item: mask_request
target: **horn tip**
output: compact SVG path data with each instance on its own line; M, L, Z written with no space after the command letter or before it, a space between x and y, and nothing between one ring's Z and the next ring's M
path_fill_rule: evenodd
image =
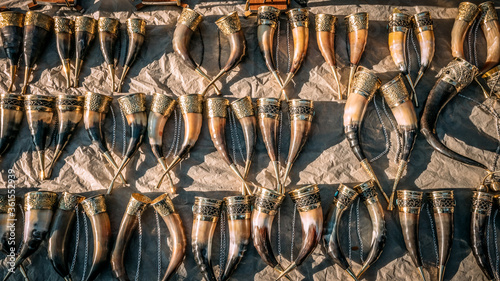
M422 278L422 281L427 281L424 273L423 268L421 265L420 267L418 267L419 272Z
M439 267L438 278L439 281L443 281L444 279L445 270L445 266L444 265L440 265Z
M351 268L348 268L344 270L351 276L353 280L358 281L359 281L358 277L355 275Z

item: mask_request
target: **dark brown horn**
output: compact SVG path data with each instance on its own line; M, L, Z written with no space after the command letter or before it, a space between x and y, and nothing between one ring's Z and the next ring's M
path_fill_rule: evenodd
M101 52L107 65L109 72L111 83L111 91L115 90L114 89L115 79L115 55L114 57L116 43L119 35L119 31L120 23L118 19L112 18L100 17L98 21L98 25L99 39Z
M435 50L435 38L433 28L433 22L430 13L427 11L413 15L412 20L417 39L419 44L420 54L420 68L416 79L414 82L414 89L417 85L430 65L434 56Z
M495 275L489 259L488 252L487 226L489 216L490 218L493 202L493 195L487 192L479 191L474 191L472 196L471 215L470 235L471 239L471 248L477 263L483 272L487 280L495 280Z
M56 41L57 51L62 64L62 70L66 77L66 84L67 88L71 88L71 52L74 41L75 22L71 19L62 17L54 17L54 28L56 37Z
M368 13L362 12L348 15L344 19L346 25L347 39L346 41L347 45L347 51L349 56L350 64L350 72L348 86L348 98L351 93L351 85L353 82L354 76L366 46L368 35L369 17Z
M96 30L97 32L97 20L90 17L80 16L76 17L75 24L75 35L76 49L75 47L76 55L74 85L74 87L79 87L79 77L83 62L93 41L94 41Z
M8 92L12 91L15 80L17 74L17 70L18 64L21 54L21 49L23 38L24 14L17 12L10 11L0 12L0 37L3 43L3 47L10 64L10 84L8 88Z
M463 47L467 32L479 14L479 10L476 4L468 2L460 2L458 9L458 14L455 19L451 34L451 48L452 54L454 58L460 58L465 60L465 56L464 52Z
M117 92L121 92L124 80L130 68L135 61L140 51L145 40L146 27L146 23L144 20L136 18L129 18L127 21L127 25L128 43L127 54L119 83L116 90Z
M24 97L20 95L10 94L5 93L0 95L0 114L1 118L0 123L0 156L4 154L9 148L12 144L16 138L18 134L24 114Z

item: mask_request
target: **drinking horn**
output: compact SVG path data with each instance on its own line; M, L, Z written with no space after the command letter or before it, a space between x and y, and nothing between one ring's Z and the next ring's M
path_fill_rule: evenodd
M433 22L430 13L426 11L413 15L412 20L417 39L419 44L420 56L420 67L418 72L417 77L413 84L414 88L416 87L419 82L430 65L434 56L435 48L435 38L433 28Z
M74 132L83 117L84 96L70 95L59 95L56 99L56 108L58 116L58 131L56 141L56 146L53 158L49 166L49 169L47 173L47 178L51 177L54 166Z
M62 64L62 70L66 77L66 87L69 88L71 87L71 51L74 40L75 23L72 19L61 17L54 17L54 28L56 37L56 41L57 51Z
M407 251L409 252L410 257L418 270L422 280L426 281L426 278L423 269L422 259L420 255L419 234L419 225L420 211L422 206L423 192L419 191L401 190L397 190L397 204L399 211L399 218L403 236Z
M66 281L72 280L68 266L67 256L75 219L79 214L75 211L75 207L83 201L85 197L67 192L64 192L59 200L58 208L55 213L50 231L48 243L48 257L57 273Z
M350 72L348 86L348 98L351 92L351 86L358 66L365 49L368 37L369 15L364 12L359 13L351 14L344 18L346 25L347 31L347 37L346 44L350 62Z
M384 198L389 202L389 199L383 190L381 185L361 147L359 137L360 133L359 129L360 129L367 106L370 101L381 84L380 79L371 71L363 67L359 67L359 69L356 73L352 82L352 95L350 94L347 100L345 107L343 119L344 125L344 132L351 148L356 157L365 171L377 184Z
M137 18L128 18L127 21L128 47L124 66L122 72L120 80L116 90L117 92L121 92L124 80L130 68L135 61L140 51L145 40L146 27L146 23L144 20Z
M204 95L210 87L224 75L230 71L238 65L244 56L246 52L246 43L245 39L239 18L237 12L235 11L219 19L215 22L220 31L228 38L230 46L230 54L224 66L220 71L210 82L203 91L201 95Z
M4 154L7 151L14 141L18 134L24 114L24 96L12 94L4 93L0 95L0 117L1 115L0 124L0 156Z
M148 124L145 104L146 102L145 93L134 93L119 98L118 100L120 107L126 118L130 131L130 136L127 148L121 164L116 172L114 177L108 189L107 194L111 194L115 182L118 177L134 155L136 153L143 142L145 133L146 133Z
M102 17L100 17L98 21L98 28L100 47L105 62L108 68L111 82L111 91L115 90L114 89L115 81L115 48L117 40L119 35L119 31L120 23L118 19Z
M371 238L370 249L361 269L357 275L358 280L365 273L367 269L377 261L381 254L385 245L387 232L384 217L384 211L378 199L376 190L374 186L374 182L371 180L353 187L358 192L361 199L364 203L369 213L372 226L372 234Z
M23 87L21 93L22 95L26 94L30 77L32 70L38 59L47 45L47 40L52 30L54 21L50 16L38 12L28 11L25 16L23 38L23 49L25 68Z
M335 47L335 35L337 19L336 17L330 14L317 14L315 18L315 25L317 41L318 46L323 57L327 63L330 67L335 80L337 84L338 100L343 100L344 98L341 90L340 81L336 66Z
M114 169L119 169L106 145L105 140L103 134L102 127L104 122L105 116L109 109L113 98L109 96L91 92L87 92L85 96L84 111L84 119L85 128L87 131L92 142L96 144L103 155L110 165L114 166ZM127 183L124 178L121 174L120 178L123 183Z
M450 158L466 164L482 168L487 170L486 166L476 161L461 155L453 151L444 145L438 138L435 128L439 114L446 104L463 89L471 83L478 72L477 67L460 58L455 58L437 74L439 78L430 92L421 118L421 131L430 145L438 152Z
M195 202L192 208L194 219L193 217L192 240L192 249L196 264L197 264L204 277L208 281L216 281L217 279L213 271L211 258L212 252L212 240L220 214L223 201L221 200L199 197L195 197Z
M203 19L203 16L197 12L189 8L185 7L182 11L180 16L179 16L172 40L173 49L176 54L181 57L185 64L199 75L206 81L210 82L211 80L208 76L193 59L188 49L192 35L196 30ZM216 85L213 85L215 92L216 90L217 95L221 94L219 90Z
M294 262L287 267L280 275L277 279L279 279L301 265L312 253L316 248L321 239L323 231L323 211L322 211L320 194L317 185L307 185L309 186L302 187L289 192L291 198L299 212L302 230L302 243L301 248Z
M388 209L392 211L394 207L393 202L397 186L407 166L416 138L418 130L418 121L416 116L415 109L409 98L409 94L404 83L401 74L396 77L381 87L380 90L392 111L398 125L398 130L403 137L401 154L399 160L398 168L394 182L392 191L389 202Z
M486 73L482 75L482 77L486 82L487 85L489 89L489 94L488 96L494 95L496 98L500 98L500 65L499 65L486 72Z
M111 266L112 272L116 280L125 281L130 280L127 275L126 268L124 263L125 253L133 233L134 233L138 225L138 217L141 216L146 207L151 203L151 199L146 196L139 193L133 193L130 198L125 213L122 218L119 229L111 255Z
M88 198L81 202L87 215L90 220L93 236L93 254L92 265L88 275L85 281L94 281L108 263L109 253L111 244L110 241L112 236L109 217L106 211L107 208L104 195L99 195Z
M439 262L438 281L444 280L445 268L451 252L454 230L454 209L455 203L453 191L432 191L429 195L430 204L433 208L433 216L436 228Z
M76 50L75 67L74 88L79 87L79 77L84 60L90 48L90 46L94 40L97 29L97 20L90 17L82 16L77 16L75 22L75 41L76 45L75 52Z
M57 193L46 191L34 191L26 194L24 198L24 209L25 213L23 237L23 243L19 253L11 270L8 271L3 280L7 280L23 262L26 259L34 253L35 253L41 244L46 238L49 232L53 214L53 210L57 201Z
M162 218L166 224L172 240L171 258L169 264L162 280L163 281L167 281L171 279L184 259L185 255L187 241L182 221L179 215L176 211L172 202L168 194L162 194L151 202L151 204Z
M243 182L242 195L251 195L252 193L249 189L244 178L240 173L232 159L228 150L226 143L226 137L225 130L228 110L227 109L229 102L226 98L216 97L214 98L208 98L206 101L206 106L205 110L208 120L208 125L211 138L213 143L215 147L226 163L240 180Z
M3 47L10 64L10 83L8 87L8 92L12 91L15 80L17 74L17 70L18 64L21 54L21 49L23 37L22 36L22 32L24 24L24 14L18 12L6 11L0 13L0 37L3 43Z
M227 212L227 220L229 232L229 247L227 260L224 272L221 279L223 281L228 280L242 259L250 242L251 230L251 196L244 195L225 197L224 200Z
M461 2L459 5L457 17L455 19L451 35L451 46L452 54L454 58L460 58L465 60L465 56L464 52L463 47L467 32L475 20L479 13L479 9L477 5L469 2Z
M283 83L282 89L286 87L291 81L303 62L306 55L308 46L309 38L309 11L305 8L295 8L288 11L287 14L292 30L292 34L294 45L294 52L292 58L292 62L289 71L285 80Z
M347 208L349 207L358 195L358 194L355 190L344 185L341 183L338 189L334 196L333 202L330 206L328 213L324 222L324 230L322 239L324 250L332 259L334 263L338 265L350 275L354 280L358 280L347 260L340 246L339 235L339 228L342 215Z
M488 253L488 245L487 232L488 218L490 217L493 203L493 194L483 191L474 191L472 196L471 215L470 235L471 239L471 248L477 263L485 275L488 280L495 280L495 275L491 265Z
M202 125L203 117L202 113L203 111L203 96L198 94L190 94L186 95L179 96L179 104L183 118L185 128L184 129L184 139L179 151L175 157L164 172L159 181L156 188L160 187L164 178L168 173L171 170L185 158L196 143L200 134Z
M40 180L44 180L46 178L45 171L45 149L47 136L49 132L53 117L54 97L43 95L27 95L25 98L25 106L27 118L32 138L33 143L37 152L39 160L39 176Z
M480 20L481 28L483 32L486 39L487 55L486 60L483 66L480 70L481 74L489 70L495 66L500 62L500 25L494 3L490 1L482 3L478 5L481 12L481 16Z

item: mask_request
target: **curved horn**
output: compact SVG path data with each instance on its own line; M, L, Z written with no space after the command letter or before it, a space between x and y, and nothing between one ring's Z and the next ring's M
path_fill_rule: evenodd
M17 72L18 63L21 55L21 49L23 37L22 34L24 23L24 14L18 12L6 11L0 13L0 37L3 43L3 47L10 64L10 83L8 87L8 92L12 91L16 76Z
M212 250L212 241L215 230L220 214L223 201L221 200L199 197L195 197L195 202L192 209L194 218L193 220L192 237L192 249L195 260L200 270L207 281L216 281L217 279L213 271L211 258Z
M415 142L418 129L418 122L413 104L409 101L409 94L404 83L401 74L382 86L380 90L392 111L398 125L399 132L403 135L402 150L396 175L394 182L393 187L388 206L388 210L392 211L394 207L393 202L397 186L406 168L412 150Z
M76 46L75 50L76 54L75 59L75 68L74 87L79 87L79 77L84 60L95 37L95 34L97 30L97 20L90 17L82 16L77 16L75 22L75 40Z
M335 193L333 202L330 206L328 213L324 222L324 230L322 239L324 250L332 259L334 263L338 265L350 275L354 280L358 280L347 260L340 246L338 237L339 235L339 227L342 215L347 208L351 205L354 200L358 195L356 191L340 183L339 190Z
M493 195L489 193L481 191L474 191L473 193L471 209L471 223L470 227L471 245L472 251L477 262L477 263L485 275L488 280L495 280L495 275L492 268L488 254L488 240L486 234L487 230L488 218L491 214L493 202Z
M461 155L453 151L444 145L437 137L435 128L439 114L446 104L464 88L469 85L477 74L478 70L475 66L460 58L456 58L445 67L438 74L439 78L430 92L421 118L421 131L427 141L435 150L448 157L466 164L482 168L487 170L486 166L476 161Z
M125 257L125 253L131 238L137 227L138 223L138 218L143 212L147 206L151 203L151 199L146 196L139 193L133 193L128 203L125 214L123 215L112 253L110 262L113 274L116 279L122 281L127 281L129 280L124 262Z
M458 14L454 22L451 35L451 48L452 54L454 58L460 58L465 60L465 56L464 52L463 47L467 32L479 13L479 9L475 4L468 2L460 2L458 9Z
M169 281L175 273L185 257L186 245L187 241L182 221L179 215L175 210L174 206L168 194L163 194L152 201L151 204L163 219L166 224L172 240L171 258L168 266L162 281Z
M96 279L103 269L108 263L112 235L111 230L109 217L106 211L107 208L104 195L98 195L82 201L82 204L86 213L90 220L93 234L93 255L92 266L86 279L86 281L92 281Z
M60 17L54 17L54 28L56 37L56 41L57 51L62 64L62 70L66 77L66 87L69 88L71 87L71 51L74 41L75 21L68 18Z
M99 39L101 52L107 65L109 72L111 83L111 91L113 91L115 82L115 55L114 57L116 43L119 35L119 31L120 23L118 19L102 17L100 17L98 21L98 25Z
M121 92L124 80L130 68L135 61L141 49L145 39L146 27L146 23L144 20L136 18L128 18L127 21L127 25L128 43L127 54L121 76L119 83L116 90L117 92Z
M75 212L75 207L86 198L76 194L72 194L68 192L64 192L59 200L59 204L54 216L49 236L48 245L48 257L52 264L55 270L63 279L67 281L71 280L70 271L68 267L67 252L71 238L71 233L74 227L75 215L78 216L78 213Z
M1 115L0 124L0 156L4 154L7 151L14 141L18 134L24 114L24 97L20 95L10 94L5 93L0 95L0 117Z
M336 27L337 19L334 15L328 14L317 14L315 18L315 25L317 41L318 46L323 57L327 63L330 67L335 80L337 84L338 96L338 100L343 100L343 96L340 85L340 79L337 70L336 66L335 47L335 31Z
M500 25L494 3L490 1L479 4L479 9L481 12L481 19L480 21L482 30L486 39L487 55L485 63L481 69L479 73L483 73L489 70L495 66L500 62Z
M415 88L423 76L425 72L428 68L434 56L435 48L435 38L433 28L433 22L430 13L427 11L413 15L412 20L414 26L414 30L419 44L420 54L420 68L416 79L413 84L414 88Z
M147 124L148 124L145 104L146 102L145 93L135 93L121 97L118 100L121 109L125 115L130 131L130 137L128 142L128 146L121 164L116 172L114 177L108 189L107 195L111 193L115 182L118 177L142 144L144 140L144 136L147 130Z
M500 97L500 82L499 84L500 78L499 79L500 71L500 65L498 65L485 73L481 76L485 81L489 89L489 91L488 96L493 95L497 97L497 98Z
M422 259L420 255L419 236L419 224L420 212L422 205L423 192L406 190L397 190L397 204L399 211L399 218L403 236L407 251L409 252L410 257L417 268L423 281L427 281L423 269Z
M52 30L54 22L50 16L38 12L28 11L25 16L23 38L23 50L25 67L24 82L21 93L22 95L26 94L30 76L33 68L39 57L45 48L47 40Z
M347 94L349 98L351 91L351 85L353 81L356 71L358 65L364 52L366 45L368 36L369 16L367 13L364 12L347 15L344 19L346 24L347 39L346 41L347 47L347 51L349 56L350 64L350 72L348 86L348 92Z

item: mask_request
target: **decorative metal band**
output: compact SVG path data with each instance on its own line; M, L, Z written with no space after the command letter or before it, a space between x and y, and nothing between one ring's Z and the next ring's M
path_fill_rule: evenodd
M141 34L144 36L145 36L146 30L146 23L143 19L135 18L131 18L127 19L127 29L128 33L136 33Z
M56 193L47 191L36 191L25 194L24 201L24 211L33 210L52 210L56 206L57 200L58 195Z
M411 25L410 18L410 16L406 14L402 13L394 13L390 16L388 25L389 27L389 31L392 32L406 32Z
M309 13L308 9L304 8L297 8L289 10L286 14L288 15L289 22L292 28L300 27L304 27L308 28L309 26Z
M371 99L377 90L381 85L381 80L371 71L366 68L360 66L357 71L352 82L351 88L353 93L359 94L363 96L367 99Z
M281 103L278 99L272 98L259 98L257 101L257 109L258 117L261 118L271 118L279 120L280 116Z
M93 197L92 197L85 200L81 202L82 205L88 217L89 217L102 213L106 212L107 209L104 195L98 195Z
M84 102L85 102L85 98L84 96L72 95L58 95L56 99L56 107L58 110L65 111L79 111L83 110Z
M334 198L333 202L337 207L338 209L343 210L347 209L358 195L358 193L353 189L346 186L342 184L341 183L338 189L338 190L334 196Z
M405 102L409 100L409 94L406 87L401 74L398 75L398 76L390 81L383 85L380 89L388 105L392 108L396 107Z
M101 113L107 113L109 109L111 103L113 99L113 97L96 93L91 92L87 92L85 96L85 100L84 109L89 111L93 111Z
M496 11L494 3L490 1L486 2L484 2L478 5L481 12L481 23L484 24L488 22L493 20L497 20L498 22L498 15Z
M458 14L455 20L457 21L461 20L462 21L468 22L470 25L478 15L479 14L479 10L478 6L472 3L468 2L461 2L459 5L458 10Z
M372 180L365 182L358 185L353 188L358 192L361 199L366 204L373 204L378 202L377 192L375 188L374 182Z
M333 33L335 33L336 23L337 23L337 19L334 15L328 14L317 14L315 17L315 30L318 32L325 31Z
M435 213L452 213L454 212L455 202L454 198L453 191L434 191L429 194L430 204L432 206Z
M39 12L28 11L26 14L24 25L33 25L44 29L50 32L53 26L53 20L50 16L43 14Z
M273 216L275 215L285 196L285 195L269 189L262 187L260 187L255 195L256 197L254 203L254 207L257 211L268 214Z
M203 19L203 16L197 12L189 8L183 8L182 12L178 19L177 24L177 25L182 24L186 25L188 27L193 31L195 31Z
M499 65L485 73L482 77L486 82L488 87L489 87L491 94L493 94L497 96L497 98L500 98L500 65Z
M215 22L218 27L225 35L229 35L240 31L241 29L241 23L238 16L237 12L236 11L219 19Z
M18 12L6 11L0 13L0 28L2 28L8 26L14 26L21 27L21 29L24 25L24 14Z
M147 111L146 110L146 101L145 94L143 93L133 93L135 94L131 94L118 98L118 101L121 109L124 113L126 115L143 112Z
M479 71L477 67L471 64L465 60L460 58L454 58L447 66L441 69L437 76L444 81L452 85L456 88L457 92L459 92L470 84L477 75Z
M91 34L95 34L97 29L97 20L94 19L90 17L82 16L77 16L75 20L75 31L78 32L87 32Z
M213 97L215 98L208 98L206 101L206 113L208 118L212 118L216 117L227 118L227 110L229 103L228 99L217 97Z
M167 193L161 195L155 199L151 202L151 206L153 206L160 216L164 217L174 213L176 213L174 205L171 199Z
M290 119L291 121L298 120L302 120L312 122L314 114L314 110L313 101L309 100L295 99L289 101L289 111Z
M12 110L21 111L24 109L24 96L20 95L4 93L5 94L1 94L0 99L0 107L3 109L8 109Z
M423 198L423 192L418 191L402 190L398 190L397 193L397 200L396 202L400 212L407 213L419 214L422 206Z
M416 14L412 16L412 21L414 24L414 28L417 33L428 30L433 30L433 22L430 13L427 11Z
M221 208L223 201L221 200L207 198L201 197L195 197L195 202L192 208L193 214L195 219L205 221L217 221L220 216Z
M64 192L59 200L59 203L58 208L62 210L73 211L77 205L81 203L85 198L85 197L80 195L67 192Z
M188 94L190 95L185 95L179 96L178 100L181 111L182 114L191 113L197 113L201 114L203 111L203 96L198 94Z
M279 20L280 10L272 6L260 6L258 9L257 20L257 24L260 25L271 25L272 27L276 27L278 20Z
M148 197L139 193L133 193L131 196L126 209L126 213L133 216L136 216L143 212L147 206L151 203L151 199Z
M10 195L5 194L1 194L0 197L0 213L2 214L9 213L13 213L12 211L16 212L15 211L16 202L15 198L10 204L8 196ZM11 203L14 206L10 206Z
M316 185L309 185L289 192L291 199L295 203L296 207L299 212L305 212L319 208L321 208L321 200L320 196L319 189Z
M51 96L39 95L27 95L25 98L25 106L26 110L42 111L49 112L53 111L55 98Z
M73 34L75 29L75 21L72 20L72 19L61 17L54 17L54 29L56 33L68 33Z
M474 191L472 199L471 212L473 212L486 215L490 215L492 210L493 202L493 194L492 194L485 192L478 191Z
M100 17L98 21L98 31L101 32L108 32L114 34L118 32L120 24L120 22L118 19L112 18Z
M234 101L231 103L231 107L235 114L238 119L245 118L245 117L254 116L254 107L251 99L248 95L244 97Z
M153 112L161 114L168 118L171 114L177 104L176 100L164 94L160 93L155 93L153 96L152 102L150 110Z
M239 220L250 219L251 215L251 209L250 196L233 196L224 198L224 200L227 210L227 215L229 220Z
M367 13L363 12L361 13L357 13L349 15L344 18L346 24L347 32L348 33L355 31L364 29L368 29L369 23L369 17Z

